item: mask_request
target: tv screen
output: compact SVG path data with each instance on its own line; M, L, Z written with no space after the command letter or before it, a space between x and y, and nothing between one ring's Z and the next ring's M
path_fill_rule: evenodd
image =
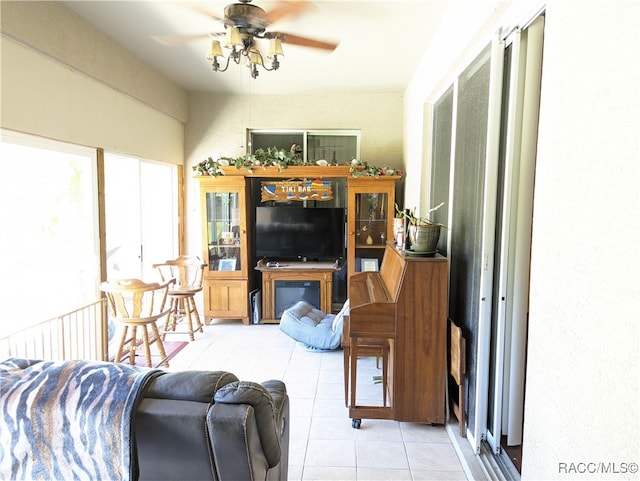
M268 258L274 260L285 260L332 261L344 256L345 236L345 212L343 208L308 208L285 206L275 206L273 207L256 207L256 216L255 241L257 259Z

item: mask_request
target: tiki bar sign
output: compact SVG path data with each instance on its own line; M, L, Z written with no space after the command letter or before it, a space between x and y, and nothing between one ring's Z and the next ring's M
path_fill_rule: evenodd
M293 181L294 180L261 182L261 202L272 201L304 201L308 200L325 201L333 199L333 195L331 181L315 180L309 180Z

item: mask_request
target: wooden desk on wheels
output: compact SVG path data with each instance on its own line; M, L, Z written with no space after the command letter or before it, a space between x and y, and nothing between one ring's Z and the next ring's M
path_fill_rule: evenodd
M333 273L339 269L336 263L324 262L280 262L278 267L267 267L265 262L260 261L256 267L262 274L262 323L279 323L280 319L276 318L275 307L275 281L320 281L320 304L319 309L326 313L332 313L332 285Z
M349 372L350 379L345 379L345 387L350 386L349 414L354 428L360 428L361 418L392 419L399 421L443 424L445 420L445 404L447 324L447 259L439 255L432 257L411 257L389 244L385 250L380 272L360 272L349 277L350 319L345 325L350 342L350 356L345 359L345 372ZM389 406L363 406L357 404L355 374L357 370L358 343L364 339L386 339L389 345L388 374Z

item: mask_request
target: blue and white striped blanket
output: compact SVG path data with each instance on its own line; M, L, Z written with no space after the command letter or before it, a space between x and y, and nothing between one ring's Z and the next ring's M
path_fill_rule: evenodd
M10 358L0 361L0 480L51 480L126 481L137 478L133 441L133 417L147 381L162 371L112 363L85 361L38 361Z

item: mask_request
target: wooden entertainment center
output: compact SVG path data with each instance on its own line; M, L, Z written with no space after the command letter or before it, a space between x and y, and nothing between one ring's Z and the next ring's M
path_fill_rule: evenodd
M249 293L262 286L263 313L261 322L279 322L275 315L273 298L275 282L282 280L302 280L321 281L321 310L331 313L332 275L336 268L313 266L310 262L301 267L271 268L258 265L253 242L253 212L260 202L252 193L250 183L252 179L278 180L296 179L333 182L338 180L347 187L338 206L346 209L346 265L347 277L360 271L362 259L381 264L386 243L394 237L392 218L395 210L395 187L400 175L387 175L354 177L348 166L291 166L285 169L274 167L259 167L252 170L222 167L223 175L213 176L204 175L196 177L200 189L201 209L202 255L207 264L203 281L205 319L240 319L247 325L251 314ZM263 280L254 283L252 272L260 271Z

